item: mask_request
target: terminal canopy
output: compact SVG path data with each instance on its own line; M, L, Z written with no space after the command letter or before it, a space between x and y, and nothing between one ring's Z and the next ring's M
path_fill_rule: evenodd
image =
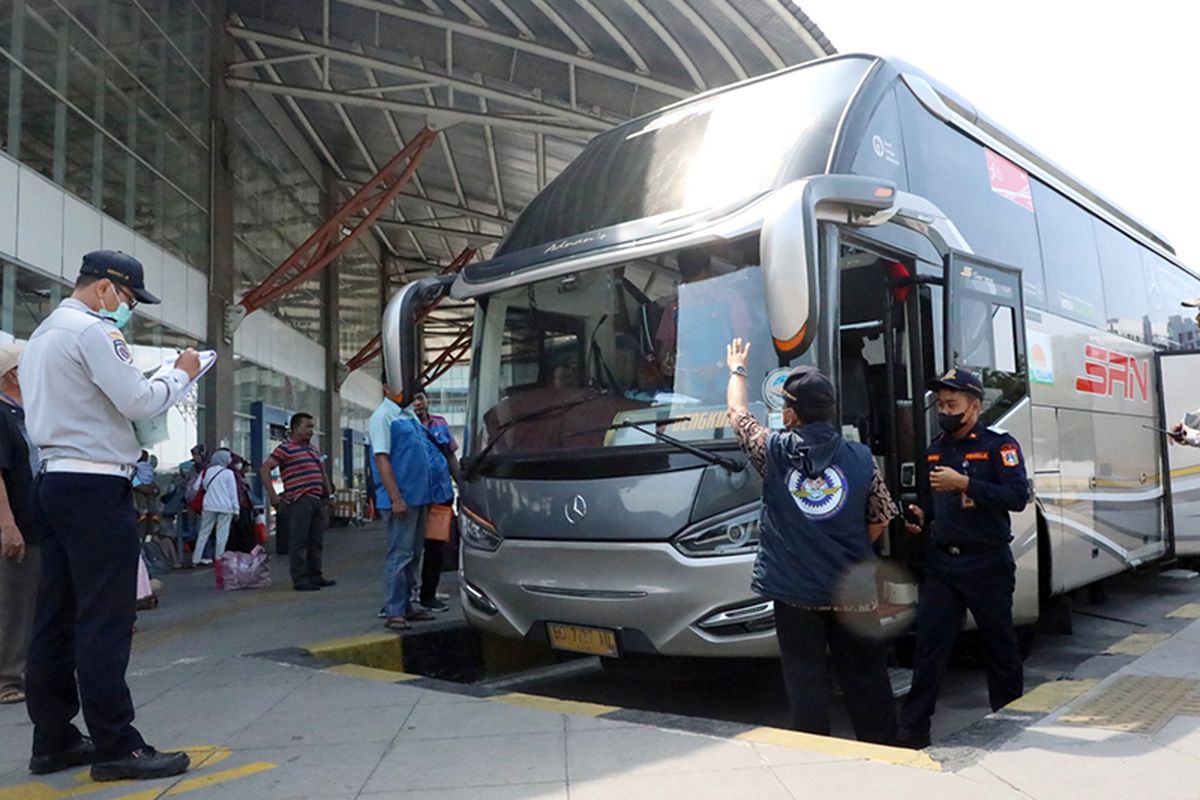
M341 263L342 306L369 299L372 313L340 321L350 351L378 330L381 268L392 284L435 272L469 246L486 259L529 200L573 159L590 138L620 122L700 92L834 53L833 45L792 0L352 0L229 0L230 67L225 82L234 89L240 135L256 141L243 151L288 166L285 185L259 188L290 199L318 196L306 189L331 187L343 198L373 174L427 124L441 133L415 175L362 248ZM300 243L330 210L302 204L279 214L280 202L237 216L242 281L248 289L269 272L280 237ZM274 309L296 326L319 325L320 303L312 284ZM443 308L429 321L429 334L450 336L462 326L466 309ZM277 154L280 139L289 152Z

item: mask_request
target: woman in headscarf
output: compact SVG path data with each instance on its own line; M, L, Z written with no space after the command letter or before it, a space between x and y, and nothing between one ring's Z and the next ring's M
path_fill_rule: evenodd
M239 509L238 485L234 472L231 468L231 453L225 449L219 449L212 454L211 463L200 475L200 486L204 491L203 508L199 533L193 556L193 562L202 565L213 564L213 559L204 558L205 547L215 528L216 536L214 559L220 559L226 548L232 522Z

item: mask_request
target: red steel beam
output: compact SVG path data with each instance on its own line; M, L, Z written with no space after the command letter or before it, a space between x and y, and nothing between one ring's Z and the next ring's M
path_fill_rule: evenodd
M456 337L454 341L444 349L434 361L427 365L419 379L418 384L423 387L428 386L444 374L464 357L471 347L472 327L468 327Z
M230 308L229 320L233 329L247 315L291 291L320 272L369 230L411 180L425 154L435 142L438 133L424 127L407 145L344 203L301 245L255 288L245 294L238 303ZM342 236L343 228L349 230Z

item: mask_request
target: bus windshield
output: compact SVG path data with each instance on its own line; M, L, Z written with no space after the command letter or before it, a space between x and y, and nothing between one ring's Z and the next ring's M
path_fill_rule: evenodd
M795 179L825 172L838 121L872 60L861 57L844 57L805 66L729 91L698 99L628 123L596 137L562 173L534 198L512 227L497 256L630 221L672 212L686 213L722 207Z
M764 376L777 364L766 319L762 277L757 262L757 236L734 242L694 248L554 278L492 294L479 304L472 372L473 407L471 456L487 450L488 456L650 445L656 440L627 424L648 422L661 432L688 442L734 441L726 413L726 344L737 335L752 342L750 377L752 409L765 422L768 414L761 395Z

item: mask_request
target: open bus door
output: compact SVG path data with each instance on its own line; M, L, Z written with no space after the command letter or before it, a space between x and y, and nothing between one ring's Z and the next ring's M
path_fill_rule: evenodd
M951 251L946 257L946 367L965 367L980 375L985 394L981 419L985 425L1005 430L1016 439L1026 453L1026 468L1032 476L1028 455L1033 439L1021 274L1019 270L958 251ZM1038 614L1039 590L1036 506L1031 495L1030 501L1022 512L1012 514L1013 549L1017 564L1016 590L1014 597L1014 618L1017 623L1036 621Z
M1171 444L1164 435L1162 439L1164 503L1169 544L1176 556L1200 556L1200 448ZM1160 383L1161 415L1161 427L1168 428L1183 420L1184 415L1200 407L1200 352L1158 353L1158 372Z

